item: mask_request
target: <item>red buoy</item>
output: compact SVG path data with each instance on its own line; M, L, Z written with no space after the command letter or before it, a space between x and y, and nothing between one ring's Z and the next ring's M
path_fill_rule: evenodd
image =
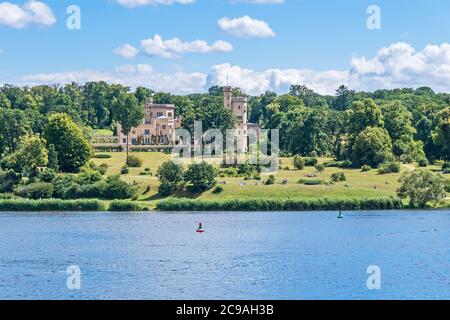
M197 230L197 233L204 233L205 231L203 228L202 223L199 223L199 226Z

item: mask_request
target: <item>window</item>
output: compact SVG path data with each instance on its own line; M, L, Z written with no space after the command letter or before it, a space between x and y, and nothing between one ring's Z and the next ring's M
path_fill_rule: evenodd
M164 115L163 112L157 112L157 117L162 117Z
M166 125L162 125L162 129L165 130L166 129Z
M145 135L150 135L150 130L148 129L147 128L144 132Z
M172 112L169 112L168 115L168 117L172 117L173 116Z
M126 138L123 138L123 143L126 143L127 142Z

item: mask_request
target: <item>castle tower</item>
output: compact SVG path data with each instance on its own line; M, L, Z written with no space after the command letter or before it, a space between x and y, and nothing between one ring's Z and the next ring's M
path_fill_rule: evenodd
M239 149L247 151L247 145L248 125L247 121L248 109L248 97L233 97L232 88L228 86L223 88L224 100L224 106L231 109L236 121L235 128L237 131L239 137L238 139Z

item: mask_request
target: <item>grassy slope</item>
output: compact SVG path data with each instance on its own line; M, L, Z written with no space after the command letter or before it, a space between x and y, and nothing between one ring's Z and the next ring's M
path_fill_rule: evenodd
M344 198L359 197L370 198L390 196L394 196L397 188L400 174L378 175L375 170L363 173L358 170L348 169L326 168L325 172L318 175L320 179L328 180L332 172L345 172L348 181L342 183L338 183L333 186L328 187L324 185L318 186L307 186L296 183L301 178L305 178L309 174L315 173L314 168L308 167L301 171L294 170L292 166L292 159L285 157L282 161L282 167L289 166L291 170L281 170L276 174L277 184L268 186L263 186L261 181L247 181L245 186L241 186L243 178L218 178L217 181L225 181L224 191L216 196L211 190L200 195L190 196L201 199L232 199L237 197L242 198L315 198L320 197L325 198ZM159 198L156 192L160 181L155 177L143 176L139 175L146 167L150 168L154 176L160 164L170 159L170 155L159 153L146 153L133 153L144 161L142 168L130 168L130 173L121 177L128 182L138 182L140 186L140 193L139 200L153 208ZM125 153L111 153L112 159L93 159L96 164L107 163L109 167L107 174L118 174L125 161ZM413 165L402 166L402 171L415 169ZM142 194L149 185L151 188L150 192L144 195ZM428 168L432 170L439 170L439 164ZM283 179L288 179L288 185L280 185ZM450 199L447 199L447 206L450 206ZM331 159L320 159L324 162ZM350 188L345 187L346 183Z

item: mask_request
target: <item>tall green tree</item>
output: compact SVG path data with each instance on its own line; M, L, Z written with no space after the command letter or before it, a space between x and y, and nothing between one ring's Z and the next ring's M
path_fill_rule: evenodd
M112 104L113 108L113 112L115 120L121 124L123 133L127 137L126 154L126 164L128 164L129 152L129 134L133 127L137 127L140 123L141 124L145 116L144 111L144 106L138 103L138 101L134 94L124 92L120 92L113 100Z
M440 155L446 160L450 160L450 106L440 112L437 116L437 124L436 129L433 134L433 140L436 146L438 147Z
M57 113L49 116L49 121L44 131L44 136L48 143L54 145L58 156L60 170L64 172L78 172L80 168L86 164L92 155L92 150L91 145L84 135L82 128L78 125L65 113Z
M388 133L385 129L381 128L368 127L356 137L355 143L353 147L352 156L352 161L356 166L369 165L372 167L378 167L382 163L392 159L392 143Z
M404 199L409 198L410 207L415 208L425 208L428 202L439 203L444 199L446 194L444 180L442 176L433 174L430 170L415 170L413 171L404 173L399 180L401 184L400 188L397 191L398 196Z
M0 108L0 155L5 152L8 153L13 153L17 150L20 140L20 138L26 134L30 131L28 122L25 114L22 110Z

